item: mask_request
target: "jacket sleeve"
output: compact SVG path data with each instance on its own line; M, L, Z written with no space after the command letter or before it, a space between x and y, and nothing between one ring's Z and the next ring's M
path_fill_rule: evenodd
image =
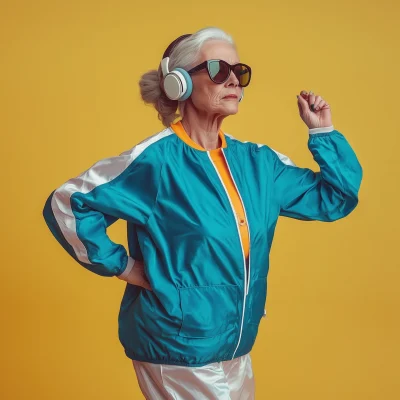
M52 192L45 203L43 214L46 224L57 241L78 263L90 271L102 276L116 276L121 279L125 278L133 267L135 260L127 254L125 247L112 241L107 234L106 229L119 218L138 225L145 225L152 212L156 197L160 175L159 157L137 145L130 150L119 155L101 160L75 178L70 179Z
M331 127L309 129L308 147L319 166L321 171L315 172L308 168L301 168L297 166L286 156L272 149L274 186L280 209L279 215L307 221L317 220L325 222L330 222L343 218L352 212L358 204L358 194L362 179L362 168L353 150L347 140L341 133Z

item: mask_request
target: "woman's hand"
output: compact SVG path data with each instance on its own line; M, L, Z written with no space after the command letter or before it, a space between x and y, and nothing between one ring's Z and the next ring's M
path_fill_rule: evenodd
M135 285L140 286L144 288L152 291L150 284L147 279L144 269L144 264L142 261L136 260L131 270L128 275L124 280L129 283Z
M316 128L327 127L332 125L331 112L330 107L322 97L318 95L314 95L312 91L308 93L304 90L297 97L298 101L297 104L300 112L300 116L305 123L309 129Z

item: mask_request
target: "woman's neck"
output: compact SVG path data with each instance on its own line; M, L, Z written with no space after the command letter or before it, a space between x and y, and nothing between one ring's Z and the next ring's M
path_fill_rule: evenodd
M222 146L219 134L220 129L224 116L220 116L210 117L209 115L193 112L189 109L185 110L185 115L181 122L186 132L191 138L195 142L207 150L213 150Z

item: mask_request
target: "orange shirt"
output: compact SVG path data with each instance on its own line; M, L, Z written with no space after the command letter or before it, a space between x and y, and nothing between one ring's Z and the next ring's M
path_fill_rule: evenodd
M230 173L223 153L221 149L227 146L225 137L221 129L219 134L222 144L220 148L209 150L208 151L213 162L223 182L235 211L239 227L242 244L246 259L248 258L249 250L249 235L248 228L242 203ZM177 122L171 125L171 127L178 136L189 145L200 150L207 151L204 148L192 140L185 130L180 120Z

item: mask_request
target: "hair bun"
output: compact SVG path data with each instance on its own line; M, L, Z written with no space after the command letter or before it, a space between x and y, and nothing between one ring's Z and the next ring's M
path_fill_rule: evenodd
M158 118L162 121L163 125L167 127L180 115L176 113L178 106L178 101L169 99L164 92L162 88L162 79L160 70L151 70L143 74L139 82L140 91L142 99L146 104L152 104L158 112Z

